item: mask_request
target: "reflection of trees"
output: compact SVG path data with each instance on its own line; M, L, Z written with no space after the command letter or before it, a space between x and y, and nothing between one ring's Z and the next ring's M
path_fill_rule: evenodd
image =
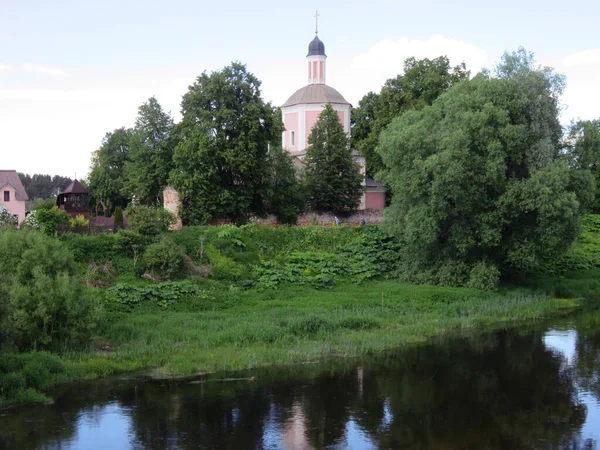
M507 332L441 340L434 345L418 347L354 362L340 361L327 364L326 368L320 365L271 369L254 373L257 382L243 381L223 382L209 376L204 384L191 384L185 381L123 382L109 391L108 385L98 383L65 397L53 408L24 409L22 415L0 417L0 445L18 448L51 446L73 435L78 414L102 398L116 400L129 411L133 448L262 448L304 444L316 448L342 448L353 445L345 431L350 418L362 432L380 448L430 449L488 448L563 448L570 449L593 448L594 442L578 442L577 431L585 421L586 409L577 403L573 371L565 370L561 357L544 347L541 334ZM600 340L596 334L581 332L577 345L577 381L589 382L598 392ZM32 423L22 420L26 416L39 422L32 433Z
M577 328L577 335L574 367L578 383L581 387L591 393L600 401L600 334L599 330L600 316L600 312L591 312L580 319Z

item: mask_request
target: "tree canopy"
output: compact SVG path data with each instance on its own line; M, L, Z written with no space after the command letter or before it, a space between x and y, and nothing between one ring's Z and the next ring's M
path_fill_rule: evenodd
M392 205L386 212L386 227L400 234L405 243L402 276L412 281L471 286L478 288L494 288L500 275L539 269L545 259L566 251L578 233L580 204L572 182L575 173L560 157L559 99L565 80L547 68L535 68L532 55L520 51L505 55L493 74L482 74L453 86L429 106L407 112L395 119L381 135L377 151L387 168L381 176L393 191ZM591 186L590 176L578 180Z
M348 137L339 118L338 114L331 105L327 104L321 113L308 138L309 146L306 153L304 178L307 192L308 201L311 207L317 210L345 213L354 211L358 206L362 192L362 176L358 166L354 163Z
M378 172L384 168L379 154L375 151L379 138L380 133L388 126L395 117L411 109L420 109L430 104L440 95L449 88L459 82L469 78L470 73L463 64L452 67L447 57L441 56L434 59L425 58L417 61L413 56L404 61L404 73L386 81L379 94L371 92L364 96L360 101L358 107L353 109L351 117L352 125L352 146L358 150L366 159L366 176L375 177Z
M112 212L117 205L123 208L127 205L128 199L123 193L123 189L125 181L125 165L129 160L130 150L129 152L132 130L122 127L106 134L102 141L101 147L93 153L91 170L89 176L88 188L96 201L101 201L106 205L108 212Z
M30 199L50 199L54 198L69 185L72 181L69 177L65 177L57 175L52 176L45 174L35 174L31 175L19 173L19 177Z
M175 142L173 134L174 125L172 117L164 111L154 96L139 107L136 122L130 137L129 159L125 164L125 177L123 192L129 199L136 198L136 202L149 205L161 203L162 190L166 187L169 175L172 168L173 151Z
M275 112L270 104L264 102L260 94L260 81L240 63L233 63L223 69L210 74L202 73L183 97L182 106L183 118L179 128L180 140L174 151L174 168L171 174L172 185L179 191L183 204L183 219L189 223L205 223L215 217L227 217L239 222L244 220L250 213L261 213L265 211L267 194L264 187L269 185L269 179L267 155L269 144L281 140L280 128L275 125Z
M567 156L570 163L574 168L591 172L595 180L596 189L593 192L590 208L593 213L600 213L600 193L598 189L600 186L600 119L588 121L578 121L571 124L567 139Z

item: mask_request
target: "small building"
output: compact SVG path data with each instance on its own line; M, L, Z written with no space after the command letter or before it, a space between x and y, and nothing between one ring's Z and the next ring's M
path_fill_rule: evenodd
M58 195L56 204L61 210L65 211L74 218L78 215L83 215L86 220L89 220L90 215L89 202L89 191L77 180L73 180L73 182L62 192Z
M18 217L18 221L19 225L25 218L26 212L26 202L29 198L20 179L16 170L0 170L0 205L6 208L10 212Z

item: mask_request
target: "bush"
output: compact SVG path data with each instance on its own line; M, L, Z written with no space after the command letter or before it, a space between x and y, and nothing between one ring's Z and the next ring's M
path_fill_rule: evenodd
M115 231L123 227L123 214L122 209L119 205L115 208L114 215L114 229Z
M74 276L75 268L73 255L63 243L44 234L32 231L6 232L0 235L0 254L4 255L0 263L0 270L3 276L0 295L3 341L11 346L21 350L53 348L60 344L83 345L89 342L93 333L98 316L99 310L89 290L83 287Z
M18 223L18 217L10 212L5 207L1 206L0 207L0 228L7 227L15 227Z
M70 218L69 224L70 224L71 229L76 232L84 232L89 226L89 221L85 219L85 218L82 214L78 214L74 218Z
M162 233L168 231L169 227L174 224L176 220L174 214L163 208L154 208L140 205L127 210L128 224L131 229L145 236L155 237Z
M154 274L166 279L171 279L179 277L183 275L185 267L186 257L184 250L179 246L168 236L164 236L159 242L150 245L146 250L143 257L146 269Z
M35 218L39 224L44 233L51 236L56 234L57 231L60 227L69 225L71 218L65 211L61 211L56 205L51 209L41 209L36 211Z
M39 230L42 228L41 227L35 216L37 210L33 210L27 215L21 225L22 228L24 228L32 230Z

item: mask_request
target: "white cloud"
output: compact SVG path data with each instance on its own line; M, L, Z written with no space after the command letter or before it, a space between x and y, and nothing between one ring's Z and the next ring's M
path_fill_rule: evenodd
M473 71L479 71L488 61L488 56L485 50L465 41L448 38L441 35L435 35L425 40L402 38L398 40L387 40L379 41L366 52L355 57L351 67L356 70L376 70L380 72L396 71L389 76L395 76L401 68L405 59L413 56L417 59L428 58L433 58L444 55L448 57L452 64L466 63L467 67Z
M12 69L12 67L8 65L0 63L0 73L5 72L6 72Z
M28 63L22 64L22 69L28 72L38 73L46 75L63 77L70 76L67 72L62 69L47 66L36 64Z
M565 106L562 116L562 122L567 123L571 120L583 119L587 120L600 118L600 49L589 49L582 51L570 54L555 64L556 71L567 76L567 86L563 95L562 102Z
M570 67L586 65L596 65L600 64L600 49L589 49L571 54L564 58L563 63L566 67Z

